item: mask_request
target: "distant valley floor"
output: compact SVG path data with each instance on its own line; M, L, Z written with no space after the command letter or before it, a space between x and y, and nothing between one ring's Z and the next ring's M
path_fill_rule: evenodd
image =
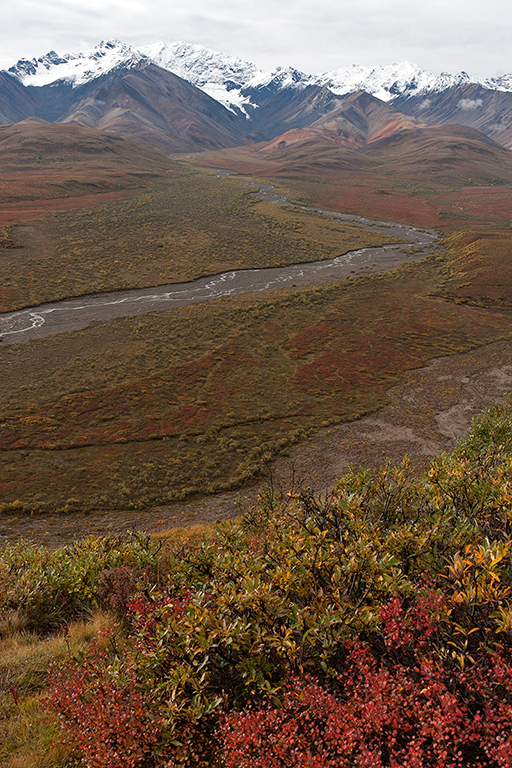
M512 392L512 341L498 341L463 354L434 359L427 367L407 372L404 383L387 391L389 404L371 415L360 420L320 430L307 441L292 448L288 459L280 458L273 466L272 481L276 492L310 486L314 477L315 491L324 493L351 464L375 468L389 461L397 464L407 452L415 470L424 469L432 457L444 450L450 450L466 432L471 420L485 407L501 401ZM212 522L235 516L267 486L268 482L241 491L175 504L145 512L102 511L84 516L46 515L42 518L9 516L2 519L0 527L0 542L13 541L21 536L53 547L90 534L119 533L136 529L154 533L162 532L171 527Z
M15 343L83 329L93 322L105 323L119 317L142 315L150 312L186 306L209 300L246 294L256 294L277 289L346 279L356 275L365 276L391 271L404 262L417 262L429 255L437 240L436 232L394 222L378 221L351 215L300 206L300 210L309 210L353 225L362 226L364 230L382 234L384 241L396 238L397 244L387 244L377 247L365 247L343 253L329 259L275 267L235 270L209 275L190 281L128 291L119 291L63 300L13 312L0 313L0 341ZM289 205L286 197L274 195L272 184L261 188L259 194L267 195L264 199L284 205Z

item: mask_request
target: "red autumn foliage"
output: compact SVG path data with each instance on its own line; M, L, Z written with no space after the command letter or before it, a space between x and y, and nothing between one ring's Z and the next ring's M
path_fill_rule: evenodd
M241 711L214 714L220 724L215 741L210 720L171 720L153 678L148 676L152 658L162 651L159 627L163 610L171 613L179 625L193 596L188 591L175 598L164 596L151 600L140 594L129 604L130 643L123 651L121 662L116 650L95 648L81 663L74 661L53 673L49 704L58 714L65 731L80 750L87 768L148 768L152 766L207 766L217 754L225 768L508 768L512 763L512 649L504 643L491 649L475 635L464 651L449 639L454 624L442 624L453 617L446 599L432 591L408 604L396 596L380 607L380 632L347 642L338 675L320 680L308 675L290 677L279 704L259 702Z
M72 744L80 750L86 768L136 768L143 765L153 755L165 725L164 720L158 713L155 701L148 700L140 689L140 682L135 671L124 675L122 681L117 681L107 674L104 654L96 648L94 654L90 654L86 665L70 661L63 670L54 670L51 680L51 690L47 702L58 714L62 725Z
M406 611L399 599L390 600L382 609L384 651L381 645L358 640L348 646L344 670L327 690L319 681L307 676L290 680L280 708L271 705L230 713L222 722L220 732L226 768L503 768L512 765L512 735L510 728L512 713L512 655L509 648L499 647L492 653L483 648L461 669L448 653L440 653L431 641L437 630L431 610L440 606L438 599L430 596Z
M130 625L130 645L118 648L113 630L103 633L107 643L101 647L94 645L82 660L71 659L65 664L51 670L46 706L59 717L65 740L79 750L83 765L89 768L146 768L165 764L166 768L180 768L191 765L204 766L201 756L205 741L204 724L189 720L179 723L179 733L174 733L169 721L167 701L159 695L155 680L147 673L152 665L152 656L158 654L158 624L161 611L170 612L177 621L184 615L191 595L186 590L177 598L164 595L152 600L139 593L128 603L126 618Z

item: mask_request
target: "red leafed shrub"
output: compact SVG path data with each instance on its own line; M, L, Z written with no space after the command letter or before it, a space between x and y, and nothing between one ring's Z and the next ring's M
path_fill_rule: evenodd
M347 733L339 727L340 703L333 695L323 690L315 681L294 679L287 691L281 708L274 708L270 705L263 709L232 713L223 720L220 731L226 768L282 768L286 767L301 768L336 768L343 765L342 757L347 743Z
M281 708L268 707L229 714L222 723L220 731L226 768L347 768L369 766L373 768L507 768L512 764L511 703L501 700L496 688L497 678L490 667L484 672L459 677L459 691L452 691L439 666L430 660L415 670L378 667L373 656L363 645L358 645L351 653L349 670L338 683L344 683L341 696L328 692L313 680L295 678L287 691ZM512 674L512 668L507 665L507 675Z
M72 659L51 670L46 706L58 715L67 742L78 748L86 768L151 768L162 765L171 768L206 765L201 753L213 730L190 715L181 718L171 713L173 706L169 699L172 692L165 687L166 653L162 651L159 632L162 612L177 622L184 616L191 594L184 590L178 598L162 595L153 600L140 593L128 603L126 618L130 628L128 641L119 647L112 629L104 634L105 646L94 645L81 660Z
M382 635L372 644L358 640L349 643L343 671L331 683L330 692L313 678L292 678L279 707L270 705L227 714L219 730L226 768L411 768L509 768L512 763L512 656L510 649L498 646L492 653L482 645L460 665L460 657L436 648L436 614L442 607L442 601L432 594L416 602L408 611L398 599L389 600L381 609Z
M58 713L62 725L70 740L81 752L84 765L90 768L132 768L148 765L165 725L163 718L159 717L156 702L147 699L142 691L135 672L123 675L123 680L117 680L108 674L105 662L105 652L97 649L89 655L86 665L71 661L62 669L53 671L48 705Z
M409 647L416 649L425 647L436 631L438 623L436 618L443 610L448 611L445 599L430 590L427 595L416 600L407 611L402 600L398 597L391 598L379 609L379 614L382 625L382 633L387 649L405 650Z

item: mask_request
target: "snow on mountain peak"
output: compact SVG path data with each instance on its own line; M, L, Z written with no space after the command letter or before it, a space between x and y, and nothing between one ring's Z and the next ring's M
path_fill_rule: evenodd
M446 73L436 76L410 62L406 61L385 66L365 67L353 65L319 75L316 82L329 88L332 92L341 95L359 90L363 90L384 101L390 101L400 95L408 96L443 90L454 85L473 82L467 74L463 72L457 75L451 75Z
M237 57L215 51L201 45L179 41L169 44L161 42L141 47L140 52L149 58L157 65L188 81L205 92L231 110L240 110L244 113L244 106L249 100L241 96L240 91L244 84L259 73L258 68L253 64Z
M65 81L75 87L90 81L119 67L133 67L148 59L138 50L118 40L107 40L102 42L90 50L74 54L66 54L61 57L52 51L36 59L28 60L21 60L7 70L13 75L24 85L42 86L50 84L56 81Z
M291 67L280 67L270 72L263 72L253 64L237 57L215 51L201 45L184 42L165 43L161 42L136 48L115 39L102 42L92 50L60 56L54 51L32 60L21 60L7 70L25 85L43 86L58 81L65 81L74 88L118 68L136 67L152 62L188 81L233 111L247 115L246 107L251 103L250 94L264 89L274 93L288 87L299 89L312 85L325 86L335 94L342 95L362 90L384 101L390 101L399 96L425 95L432 92L439 92L456 85L476 83L493 90L512 91L512 73L485 80L473 79L465 71L454 75L444 72L437 76L407 61L384 66L349 65L332 71L314 75L305 74Z
M312 76L307 75L292 67L280 67L270 72L260 72L256 74L246 83L244 87L249 88L268 88L275 91L288 87L299 88L303 88L311 82Z
M141 53L151 59L157 65L187 80L198 87L202 87L214 83L223 84L230 80L235 87L241 87L258 72L257 67L253 64L236 57L214 51L201 45L178 41L171 44L160 42L139 48Z

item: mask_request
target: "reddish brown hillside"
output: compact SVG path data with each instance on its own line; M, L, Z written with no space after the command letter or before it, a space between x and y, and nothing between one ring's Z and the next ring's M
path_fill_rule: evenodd
M244 120L230 112L216 101L192 85L173 74L151 64L140 69L129 70L122 76L104 76L79 89L72 106L67 113L60 118L60 123L75 123L117 134L138 144L163 152L185 152L226 147L241 144L251 140L254 131L247 127Z
M276 138L260 151L264 153L272 152L298 144L311 146L311 142L315 141L328 147L330 145L356 150L372 142L404 130L412 130L422 127L422 123L411 117L402 113L385 103L366 93L360 92L348 96L318 119L307 127L293 129Z
M102 158L103 161L116 161L136 167L154 170L169 166L169 162L158 154L132 144L120 138L92 129L77 125L55 125L38 118L29 118L12 125L0 126L0 162L27 163L74 161L84 161Z
M341 105L314 123L313 127L319 128L323 127L335 132L342 130L351 130L358 140L358 146L362 146L400 131L416 129L424 125L417 120L397 110L393 107L371 95L363 92L348 95Z
M146 185L151 178L167 174L177 166L171 160L151 151L134 145L118 137L80 126L50 124L38 119L29 119L13 125L0 126L0 226L16 221L29 219L46 211L86 204L94 205L113 195L126 194L127 190L136 189Z
M299 131L290 131L268 144L262 144L203 154L190 160L212 167L223 167L280 181L292 195L328 209L449 230L459 229L462 224L502 226L509 223L512 206L512 152L473 129L457 125L423 126L418 123L412 128L396 131L383 138L373 140L358 149L348 149L336 133L325 128L312 127ZM375 108L370 115L370 137L384 130L387 118L400 121L400 113ZM379 102L368 96L368 103Z

